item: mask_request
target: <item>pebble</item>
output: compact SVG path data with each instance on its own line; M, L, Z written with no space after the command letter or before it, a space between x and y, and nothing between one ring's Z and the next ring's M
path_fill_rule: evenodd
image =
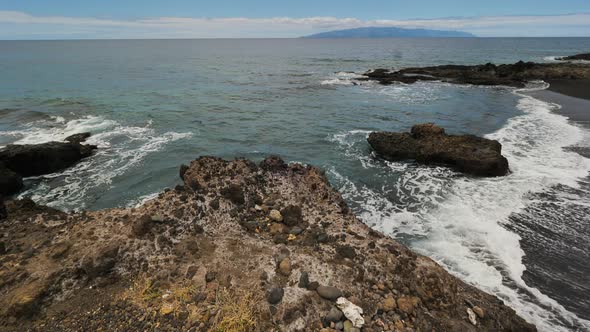
M291 229L289 233L294 235L298 235L302 233L303 231L302 227L296 226L292 228Z
M397 305L399 309L403 312L407 314L410 314L414 312L414 308L417 304L418 299L414 297L402 297L397 300Z
M272 223L269 228L271 234L276 234L285 233L285 225L284 225L280 223Z
M269 218L274 221L279 222L283 221L283 217L279 211L275 209L272 209L269 214Z
M210 271L206 273L205 278L206 282L210 282L214 280L215 280L216 276L216 274L217 273Z
M287 276L289 276L291 273L291 263L289 258L284 258L279 264L279 271L282 275Z
M483 319L485 316L484 310L480 307L478 306L474 306L472 309L475 314L481 319Z
M343 317L343 313L338 308L334 307L333 307L331 309L325 317L325 319L329 322L340 322Z
M316 290L319 296L325 299L333 301L337 300L338 298L342 296L342 293L338 288L330 286L319 286Z
M283 288L273 288L273 290L272 288L268 294L267 299L267 301L271 304L277 304L281 302L284 295L284 291Z
M390 297L385 298L382 303L382 308L384 312L388 312L393 310L397 307L395 299L393 297L389 296Z
M343 330L344 326L343 327L343 322L337 322L334 327L337 330Z
M303 288L308 288L310 283L309 276L310 275L306 272L302 272L300 276L298 287Z

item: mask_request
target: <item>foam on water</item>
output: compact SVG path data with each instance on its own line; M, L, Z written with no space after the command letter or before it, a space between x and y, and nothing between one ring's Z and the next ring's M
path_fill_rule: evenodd
M373 168L377 177L385 170L397 175L391 181L394 187L384 184L382 188L374 189L347 179L333 169L331 173L349 201L358 203L361 208L360 218L375 228L400 239L411 237L410 245L419 252L435 259L449 271L464 280L503 299L527 320L534 323L542 331L590 330L590 322L580 319L537 289L528 286L522 278L525 267L523 263L524 253L520 246L520 237L503 226L510 222L509 215L520 211L533 202L532 193L543 192L560 183L576 189L590 170L590 160L563 148L579 143L587 135L583 129L569 123L566 118L553 112L560 105L550 104L516 92L520 98L517 106L524 114L510 119L503 128L486 136L502 142L503 152L510 162L512 173L505 177L481 179L454 175L451 171L428 167L418 167L405 163L376 162L356 147L353 139L346 139L356 136L356 142L365 142L366 132L351 132L333 137L349 157L354 156L367 168ZM537 88L543 88L545 84L537 84ZM412 202L415 206L409 205L404 200Z
M150 154L162 150L167 143L190 137L191 133L166 132L161 134L156 132L148 122L145 126L124 126L115 121L96 116L87 116L67 121L59 117L52 119L52 124L36 122L29 124L22 130L11 133L19 138L15 143L20 144L33 144L51 141L60 141L72 134L83 132L90 132L94 134L87 140L88 144L98 145L99 149L90 157L83 160L74 166L61 172L28 179L29 189L21 193L19 197L30 197L39 203L67 210L80 210L85 208L87 203L99 198L100 193L109 189L113 183L113 179L136 167Z
M325 80L321 81L321 85L359 85L365 82L357 81L364 76L356 73L348 72L337 72Z

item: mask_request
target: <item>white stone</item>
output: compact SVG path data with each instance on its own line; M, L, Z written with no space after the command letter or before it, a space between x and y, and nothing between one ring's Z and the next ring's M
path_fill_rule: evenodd
M468 318L472 325L476 326L477 325L476 314L474 312L471 308L467 308Z
M354 304L344 297L339 297L336 302L337 307L342 311L347 319L350 320L355 328L362 328L365 323L363 316L362 318L363 311L360 307Z

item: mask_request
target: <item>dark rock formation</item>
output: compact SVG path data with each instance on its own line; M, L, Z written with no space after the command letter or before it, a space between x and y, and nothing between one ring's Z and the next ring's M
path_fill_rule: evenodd
M438 80L451 83L482 85L497 85L517 87L524 87L528 81L537 80L560 79L590 79L590 65L570 63L561 63L543 64L521 61L514 64L495 65L491 64L467 66L463 65L448 65L428 67L408 68L393 72L386 69L378 69L365 73L365 80L375 80L381 84L388 85L397 82L409 84L419 81L429 81Z
M557 58L556 60L566 61L575 60L581 60L590 61L590 53L583 53L585 54L580 54L569 56Z
M9 145L0 150L0 194L7 195L11 195L19 191L22 187L22 177L35 176L52 173L63 169L73 165L82 159L91 155L96 146L80 144L91 134L85 133L73 135L67 138L65 142L51 142L39 144L27 145Z
M413 126L410 133L380 132L374 132L369 135L368 142L378 155L388 160L400 160L415 159L418 163L431 164L442 164L450 166L459 171L478 176L499 176L506 175L509 171L507 159L501 155L501 144L496 141L469 135L446 135L444 129L433 124L422 124Z

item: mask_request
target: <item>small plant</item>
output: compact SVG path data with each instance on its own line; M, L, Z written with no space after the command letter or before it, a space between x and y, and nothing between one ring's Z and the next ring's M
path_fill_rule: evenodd
M242 332L255 330L258 322L261 307L260 303L263 299L261 292L256 292L251 289L237 291L233 291L223 288L218 291L216 305L217 313L214 320L212 331L223 332Z

